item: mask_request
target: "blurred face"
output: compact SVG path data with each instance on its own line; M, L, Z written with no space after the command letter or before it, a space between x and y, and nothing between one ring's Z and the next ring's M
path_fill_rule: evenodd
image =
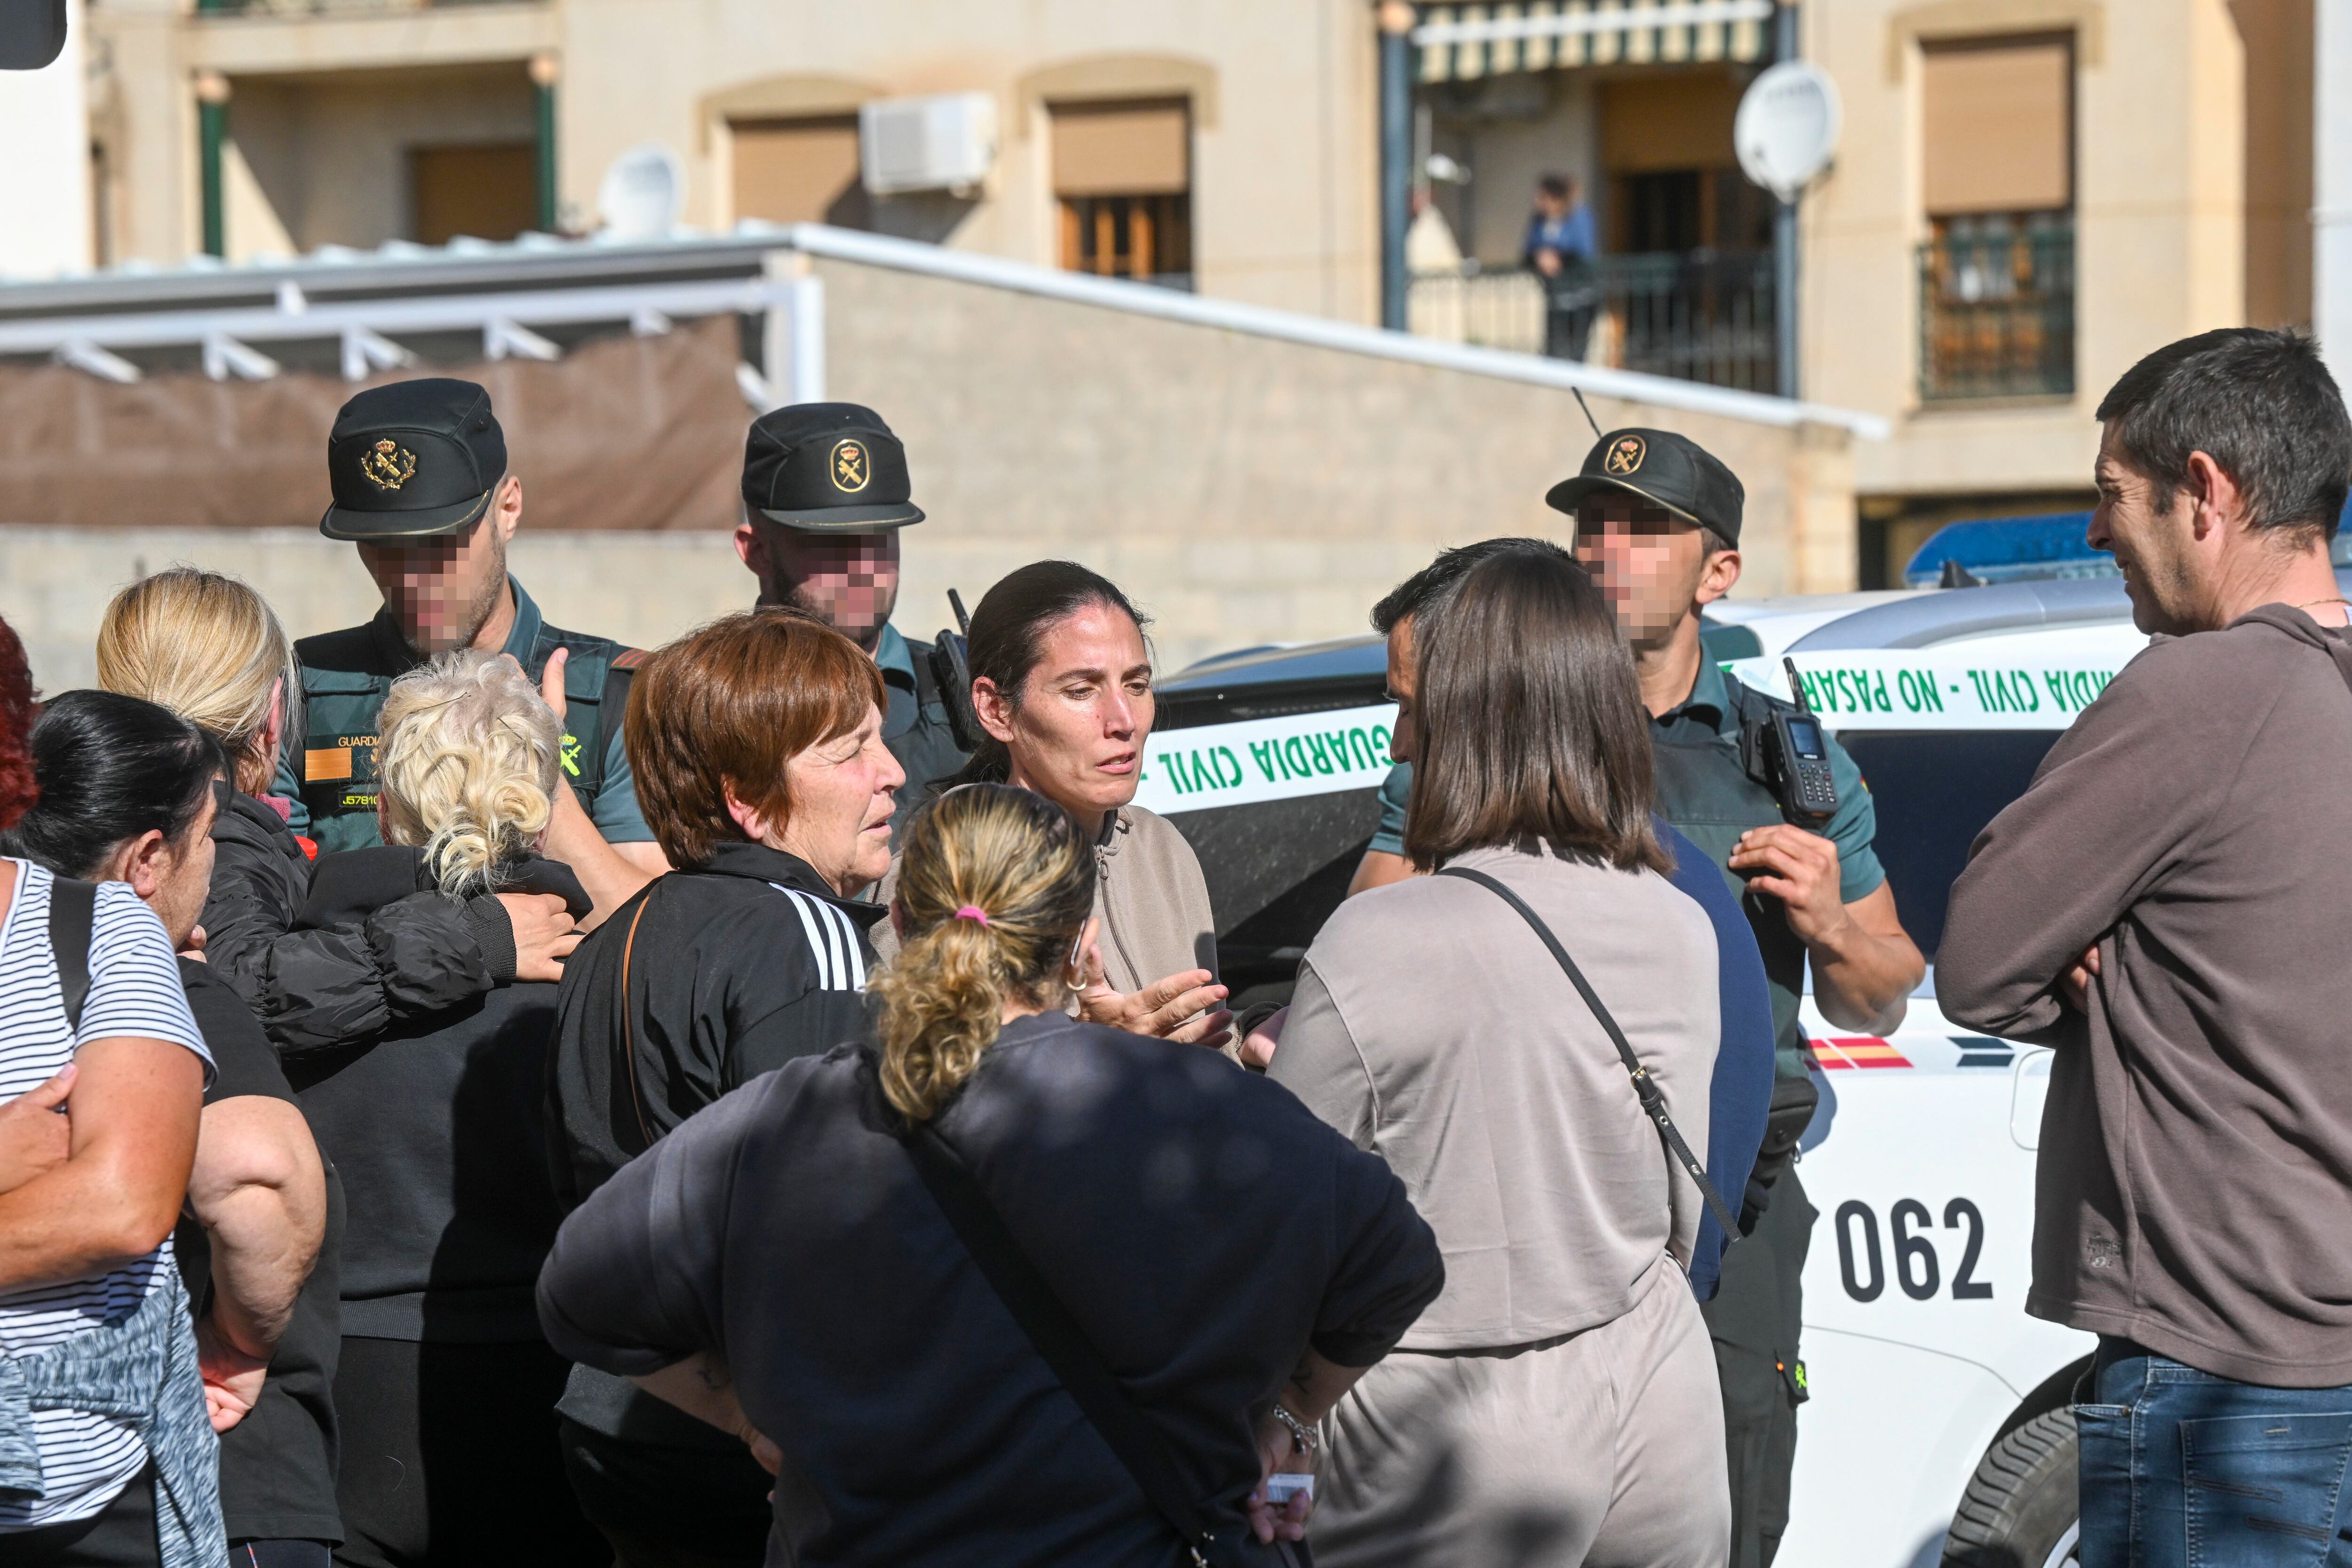
M845 634L871 653L894 609L899 585L900 547L897 529L845 533L821 533L794 529L760 518L747 518L737 531L738 554L761 583L761 603L793 605Z
M2200 586L2200 558L2195 544L2195 501L2186 489L2175 491L2166 508L2156 506L2155 484L2123 456L2116 421L2105 426L2095 473L2098 499L2087 539L2093 548L2112 552L2124 576L2137 626L2143 632L2185 634L2200 628L2200 607L2206 596Z
M469 647L500 605L506 583L506 546L520 519L521 482L510 475L501 485L486 515L464 533L395 544L360 543L359 553L412 649L427 656Z
M847 734L814 745L793 756L786 764L790 819L780 828L730 797L730 808L749 837L806 860L841 896L848 897L883 878L889 866L889 823L894 808L894 791L905 782L905 772L881 741L881 718L869 703L866 720Z
M1003 693L986 678L974 680L973 700L982 723L1012 754L1011 782L1052 798L1089 827L1132 799L1139 780L1140 755L1155 715L1150 666L1140 631L1130 617L1113 605L1088 605L1052 626L1043 640L1042 657L1017 694Z
M209 834L216 810L216 798L208 791L198 815L179 843L173 844L153 830L121 844L99 870L94 879L125 882L159 916L175 950L185 948L208 898L215 863L215 847Z
M1399 707L1392 728L1390 748L1392 762L1402 763L1412 761L1412 733L1416 673L1412 630L1413 618L1408 616L1396 623L1387 637L1386 693Z
M1607 597L1620 626L1637 653L1664 646L1685 618L1726 592L1738 574L1738 552L1706 553L1701 530L1695 524L1638 497L1623 491L1602 491L1588 498L1579 508L1575 555Z

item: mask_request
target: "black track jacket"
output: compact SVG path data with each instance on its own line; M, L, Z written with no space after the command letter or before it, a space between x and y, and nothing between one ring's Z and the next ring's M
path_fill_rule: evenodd
M566 1208L574 1207L648 1144L731 1089L793 1058L819 1054L865 1035L864 987L876 958L866 933L885 910L840 898L805 861L765 846L738 841L719 846L709 863L661 876L612 915L571 956L561 990L549 1119L556 1192ZM628 971L628 1008L620 1005L625 957Z

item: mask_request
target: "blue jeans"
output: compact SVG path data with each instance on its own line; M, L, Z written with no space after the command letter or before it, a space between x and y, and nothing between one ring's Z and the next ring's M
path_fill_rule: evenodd
M2196 1370L2124 1339L2103 1336L2095 1360L2089 1401L2075 1406L2080 1443L2080 1568L2352 1568L2352 1489L2345 1486L2352 1448L2352 1388L2281 1389L2240 1383Z

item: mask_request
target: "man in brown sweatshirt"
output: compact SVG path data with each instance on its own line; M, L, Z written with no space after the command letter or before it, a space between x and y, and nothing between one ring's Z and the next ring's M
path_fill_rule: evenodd
M2352 474L2352 421L2312 342L2291 333L2232 328L2172 343L2135 365L2105 398L2092 544L2116 552L2141 628L2157 636L2054 745L2026 794L1984 830L1953 893L1937 973L1940 1005L1954 1021L2056 1051L2042 1131L2030 1312L2102 1336L2079 1426L2084 1566L2321 1563L2352 1520L2352 645L2328 548Z

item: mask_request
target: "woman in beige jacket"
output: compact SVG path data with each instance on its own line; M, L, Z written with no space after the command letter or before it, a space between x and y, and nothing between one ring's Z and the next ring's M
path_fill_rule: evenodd
M1506 887L1549 928L1613 1017L1690 1147L1705 1149L1718 1026L1716 943L1706 913L1660 874L1670 864L1653 832L1651 753L1633 665L1606 602L1580 568L1555 552L1505 552L1481 563L1422 618L1414 739L1419 769L1405 839L1412 861L1439 870L1347 900L1311 945L1270 1071L1328 1123L1385 1157L1436 1233L1447 1265L1444 1290L1398 1346L1326 1418L1326 1486L1309 1538L1322 1568L1507 1563L1525 1568L1720 1568L1728 1549L1729 1511L1720 1396L1707 1333L1684 1274L1701 1214L1700 1189L1674 1163L1605 1028L1528 921L1479 876Z
M1214 921L1204 878L1188 842L1165 819L1132 805L1155 710L1145 618L1115 584L1076 563L1045 560L1015 570L988 590L971 617L968 643L972 703L986 736L955 783L1000 782L1035 791L1065 808L1093 845L1097 868L1095 910L1100 935L1083 956L1087 982L1076 1005L1086 1020L1181 1041L1230 1047L1225 987L1217 983ZM886 961L896 945L886 926L876 928L877 950ZM886 904L896 893L896 867L879 893Z

